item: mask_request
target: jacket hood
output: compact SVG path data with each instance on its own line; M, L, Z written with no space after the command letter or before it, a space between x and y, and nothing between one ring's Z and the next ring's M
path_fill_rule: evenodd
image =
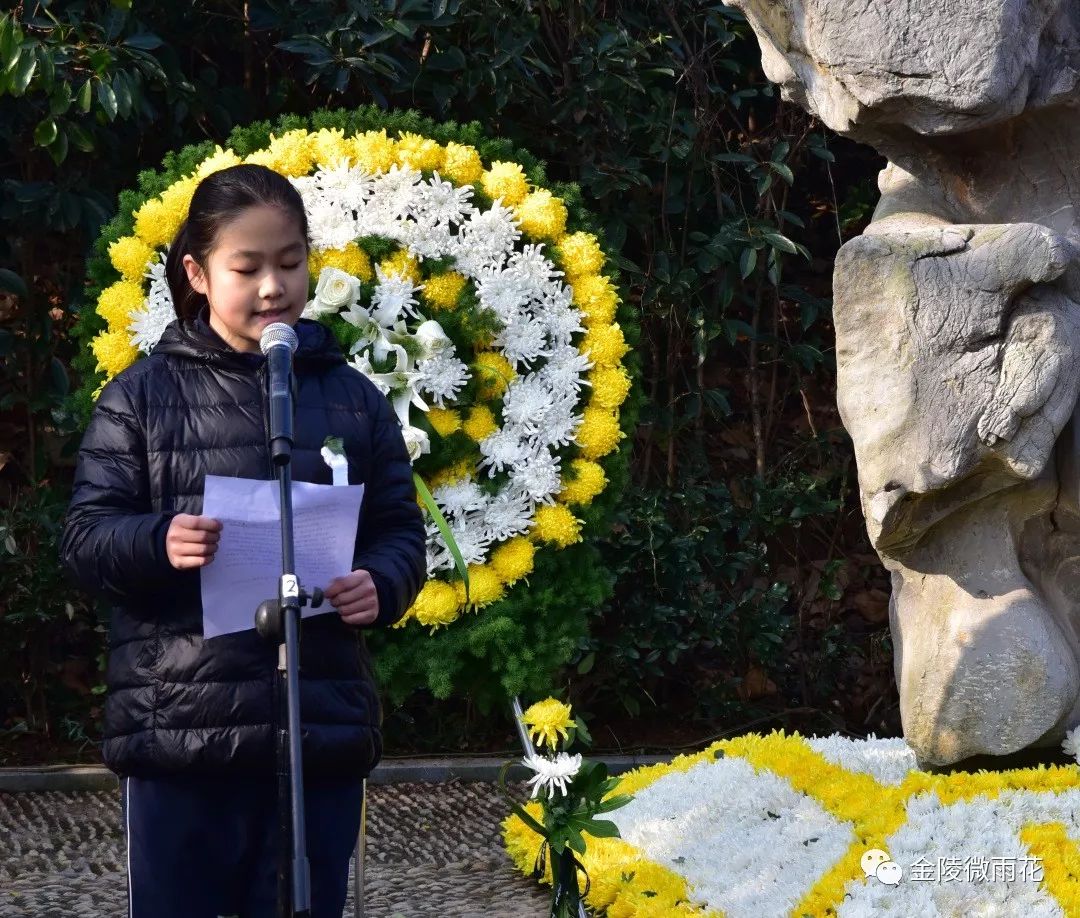
M217 366L228 367L246 367L257 366L266 360L261 353L241 352L230 347L200 319L177 319L166 327L152 353L174 355ZM321 322L300 318L294 327L300 342L294 356L294 364L298 366L331 366L346 363L345 358L332 332Z

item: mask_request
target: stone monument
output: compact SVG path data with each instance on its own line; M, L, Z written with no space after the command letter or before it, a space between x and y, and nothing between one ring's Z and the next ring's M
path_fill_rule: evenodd
M892 576L891 624L904 734L922 764L946 765L976 754L1004 755L1026 747L1056 745L1080 717L1080 271L1080 3L1066 0L730 0L744 12L759 40L766 75L832 129L875 147L890 161L879 177L881 198L867 232L843 245L834 268L834 301L839 409L855 446L863 511L873 544Z

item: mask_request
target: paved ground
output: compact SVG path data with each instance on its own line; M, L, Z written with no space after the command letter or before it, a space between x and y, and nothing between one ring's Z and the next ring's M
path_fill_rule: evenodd
M367 885L365 899L367 918L467 918L545 918L548 897L541 888L513 871L502 847L498 826L507 809L496 788L489 784L452 782L439 784L399 784L369 787ZM124 918L126 912L123 837L118 793L51 793L0 794L0 917L5 918ZM345 916L353 916L351 888Z

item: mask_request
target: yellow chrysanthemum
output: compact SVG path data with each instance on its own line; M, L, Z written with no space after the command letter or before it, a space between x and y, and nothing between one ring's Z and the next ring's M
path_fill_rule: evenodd
M492 399L501 396L511 381L515 379L517 375L509 361L501 354L493 351L484 351L476 355L471 367L478 381L480 397L484 399Z
M479 456L466 456L449 466L432 475L430 480L426 481L429 490L433 491L440 486L453 484L470 477L475 471Z
M420 285L422 278L420 268L416 259L405 249L401 249L380 261L379 265L384 275L388 276L394 274L408 279L415 285Z
M441 171L445 161L445 152L442 146L435 140L411 132L402 132L396 144L396 155L398 163L404 166L409 166L420 171Z
M580 522L563 503L554 506L542 505L538 507L533 521L532 538L535 540L551 542L563 548L582 540Z
M111 262L126 280L137 281L142 278L154 253L154 249L144 241L136 236L125 236L110 244L108 250Z
M576 434L576 440L584 457L591 459L597 459L613 451L625 435L620 428L618 414L601 408L590 407L584 409L582 422Z
M498 426L492 411L485 405L477 405L472 407L462 425L463 432L475 441L480 442L497 430Z
M447 437L462 428L462 420L460 414L456 410L431 407L427 413L427 418L436 433L443 437Z
M444 581L430 580L424 586L410 609L410 616L426 627L430 627L433 633L439 627L448 625L458 617L460 604L454 587Z
M361 169L372 174L387 172L395 162L395 142L388 138L385 130L369 131L354 136L349 143L352 149L352 158Z
M429 277L424 283L420 293L421 298L428 304L436 309L453 309L457 304L459 297L467 282L464 276L456 272L446 272Z
M571 461L571 468L575 477L564 476L562 480L562 489L557 497L560 501L584 506L590 504L594 498L604 490L608 482L605 472L600 465L590 460L578 458Z
M565 236L555 248L567 279L571 282L580 277L599 273L604 263L604 256L595 236L589 233L579 231Z
M133 363L137 357L139 351L131 344L129 335L123 331L110 331L97 335L91 343L92 351L97 360L96 370L103 370L110 379L121 372Z
M559 240L565 232L567 217L567 211L563 202L546 189L540 189L527 195L514 209L522 230L533 238Z
M595 366L601 366L612 367L617 365L621 359L629 350L619 324L615 323L611 325L597 325L589 328L581 345L582 352L586 354Z
M525 874L530 875L537 861L543 838L515 816L509 816L503 822L503 837L507 852L514 864ZM532 800L524 804L524 810L538 822L543 822L542 806L538 801ZM546 872L547 882L551 881L550 864L551 858L546 858Z
M307 176L311 171L314 164L314 153L312 137L305 129L295 129L287 132L280 137L271 136L269 151L273 159L275 170L289 177Z
M195 172L195 177L200 180L213 173L242 163L244 161L230 148L223 148L216 145L215 152L200 164Z
M478 609L497 601L505 595L505 587L495 570L490 565L472 564L468 566L469 584L469 593L467 601L464 582L459 580L454 582L454 587L458 602L463 606L468 602L469 607Z
M343 130L336 128L327 129L323 128L311 135L310 144L315 164L321 167L332 168L336 166L344 159L351 159L353 155L353 147L345 139Z
M126 332L132 312L142 308L145 300L145 295L140 285L134 281L122 280L111 285L103 290L99 296L96 311L106 320L109 332Z
M445 148L445 160L440 173L458 185L474 184L482 178L484 170L479 154L474 147L453 142L449 142Z
M162 198L153 198L145 202L135 213L135 233L142 241L154 249L171 243L187 213L190 195L181 204L181 196L173 193L167 201Z
M490 557L490 563L505 584L512 584L526 576L534 570L535 546L525 537L515 537L504 543L494 550Z
M260 149L253 152L244 157L243 162L247 164L261 165L271 169L278 170L277 155L269 149Z
M628 396L631 386L631 382L628 372L621 366L609 367L604 365L593 369L588 375L588 379L591 385L591 393L590 405L611 410L618 409L625 401Z
M558 746L559 738L568 739L568 731L574 724L571 707L554 698L550 697L532 705L523 712L520 720L528 729L529 735L538 746L547 745L552 751Z
M312 251L309 256L309 270L311 278L318 278L323 268L332 267L344 271L364 281L370 281L374 275L370 258L366 252L354 243L350 243L341 249L328 249L318 252Z
M584 275L574 280L572 286L574 303L584 314L584 323L587 328L611 324L614 320L619 299L616 289L608 277L600 275Z
M528 193L528 184L520 163L496 161L492 163L490 168L484 171L481 178L481 183L484 191L491 199L500 199L505 206L513 206L523 201Z

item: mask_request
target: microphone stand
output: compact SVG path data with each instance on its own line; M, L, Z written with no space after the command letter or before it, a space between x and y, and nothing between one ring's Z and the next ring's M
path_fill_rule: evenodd
M317 587L310 595L300 587L295 571L293 527L291 463L293 417L291 360L293 348L275 342L269 345L264 331L263 348L270 371L270 454L278 475L281 508L282 566L278 598L264 601L255 614L256 629L262 637L279 643L276 684L277 714L276 746L279 826L278 915L282 918L309 918L311 909L309 864L307 856L299 691L299 628L301 607L310 601L313 608L322 605L323 594Z

